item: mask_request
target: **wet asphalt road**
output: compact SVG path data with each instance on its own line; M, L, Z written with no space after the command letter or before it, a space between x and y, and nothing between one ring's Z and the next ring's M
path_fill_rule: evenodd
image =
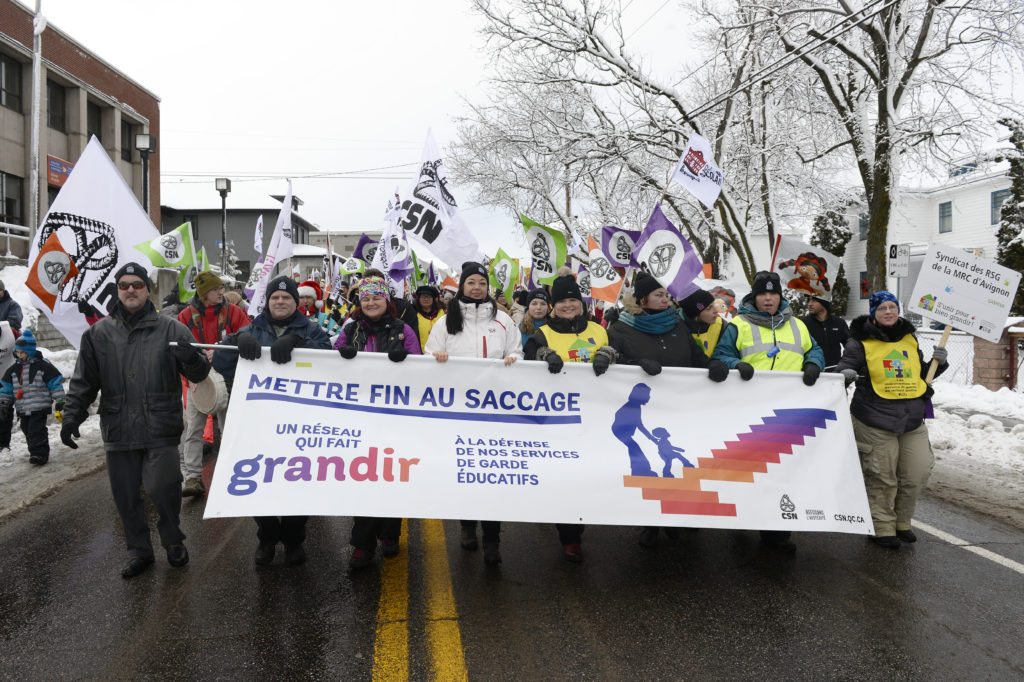
M1024 576L919 531L920 541L895 553L877 548L858 536L798 533L799 553L792 559L761 550L753 532L689 531L651 551L637 547L635 528L590 527L584 536L586 562L579 566L562 561L553 526L505 524L502 567L485 570L480 552L465 552L457 546L458 524L446 521L447 554L463 649L447 653L463 657L471 679L808 679L894 680L911 679L1024 680ZM136 580L122 581L123 541L104 472L79 480L0 526L0 679L373 679L377 614L382 582L378 568L350 578L345 572L350 519L311 519L308 529L309 563L300 567L273 566L257 570L252 564L255 525L248 518L202 522L202 502L186 502L182 519L193 561L183 569L170 569L161 553L154 568ZM409 534L408 627L410 680L435 677L427 635L431 587L421 568L431 560L422 522L412 521ZM919 519L1018 562L1024 562L1024 532L927 499L920 506Z

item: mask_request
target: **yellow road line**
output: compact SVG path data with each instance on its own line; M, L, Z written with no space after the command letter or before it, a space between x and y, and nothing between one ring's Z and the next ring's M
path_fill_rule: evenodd
M405 682L409 677L409 624L408 607L409 603L408 523L403 519L399 556L384 560L381 577L381 589L377 614L372 679L376 682Z
M448 681L469 680L462 645L457 609L453 593L443 523L439 520L423 520L420 525L423 531L427 602L426 625L427 640L430 658L430 679Z

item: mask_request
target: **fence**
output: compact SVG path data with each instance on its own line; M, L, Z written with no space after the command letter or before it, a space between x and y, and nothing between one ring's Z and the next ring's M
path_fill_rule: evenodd
M4 255L8 260L21 258L12 252L11 247L12 240L28 242L30 229L27 227L4 222L0 222L0 230L3 230L3 237L5 244L5 251Z
M947 382L960 385L970 385L974 383L973 371L974 361L974 336L961 332L952 332L946 346L948 353L949 369L941 376L936 379L937 382ZM922 353L926 362L930 359L933 350L942 336L942 332L929 329L919 329L917 333Z

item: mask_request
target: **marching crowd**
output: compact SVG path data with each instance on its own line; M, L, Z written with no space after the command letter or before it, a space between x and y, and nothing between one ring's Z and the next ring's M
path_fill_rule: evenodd
M363 353L385 353L395 364L422 353L443 364L451 357L491 358L510 365L519 361L545 362L553 376L561 373L565 363L588 363L599 377L615 363L634 365L653 376L666 367L704 368L710 381L748 380L761 371L799 372L805 385L812 388L823 371L837 372L856 387L850 409L878 546L893 549L916 539L911 525L916 501L934 464L926 426L932 390L923 378L927 368L911 323L900 315L898 299L886 290L871 294L869 314L855 319L849 329L824 299L810 299L807 316L794 316L777 273L759 272L733 315L726 314L727 304L702 289L677 302L654 277L639 271L620 305L589 311L575 277L563 268L549 286L493 297L486 267L474 262L464 264L455 292L422 285L407 299L394 295L384 274L372 269L325 301L320 283L279 276L267 285L265 309L250 318L237 291L228 292L215 274L203 271L195 279L196 296L179 306L176 291L159 312L152 301L153 286L144 267L130 262L115 274L118 299L83 335L78 360L65 397L59 372L37 351L30 329L16 339L14 363L3 374L0 386L0 446L9 445L13 414L17 411L33 463L44 465L49 453L45 420L55 404L62 442L71 449L96 397L112 493L124 526L129 558L121 573L127 579L144 572L155 560L141 490L157 510L159 539L172 567L189 562L179 521L183 496L203 495L204 434L211 420L224 429L225 405L204 412L183 388L203 382L214 369L230 390L238 358L255 359L268 351L273 362L288 363L295 348L334 349L346 360ZM256 565L270 565L282 544L286 564L303 564L306 516L257 517ZM385 558L398 555L401 519L357 517L352 525L350 571L371 566L378 550ZM500 520L462 520L460 545L470 552L482 546L485 564L500 564ZM582 562L582 524L557 524L565 560ZM668 432L644 434L658 445L667 471L674 460L692 466L671 444ZM797 549L788 531L761 531L762 543L785 554ZM630 456L632 475L656 476L646 456ZM638 542L647 548L658 544L660 528L644 528ZM192 343L234 346L238 351L201 350ZM932 358L945 370L946 350L937 347Z

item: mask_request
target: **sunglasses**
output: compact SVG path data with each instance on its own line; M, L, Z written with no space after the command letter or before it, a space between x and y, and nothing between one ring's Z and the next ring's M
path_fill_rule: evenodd
M118 282L117 285L118 289L124 291L131 289L140 290L146 287L145 283L141 281L137 281L133 282Z

